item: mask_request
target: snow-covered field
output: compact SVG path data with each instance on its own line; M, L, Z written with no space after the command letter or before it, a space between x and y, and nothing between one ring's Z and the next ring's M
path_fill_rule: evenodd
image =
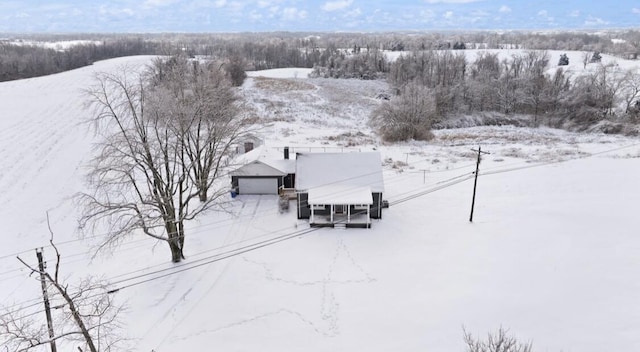
M436 139L428 143L381 144L366 124L368 113L380 103L379 95L389 88L382 82L313 79L284 70L252 74L240 91L254 113L264 121L262 136L267 147L289 146L294 150L379 150L384 157L385 197L392 205L370 229L321 229L308 232L308 223L296 219L294 210L280 215L275 196L240 196L234 199L235 216L215 212L189 225L186 242L187 259L181 266L212 263L174 275L163 276L176 268L169 261L168 249L139 235L112 252L92 259L91 245L100 237L79 242L75 232L77 213L71 197L83 187L84 166L91 155L92 127L81 123L89 115L82 90L90 85L95 71L114 71L124 63L140 66L151 60L148 56L101 61L93 66L46 77L0 83L0 214L4 240L0 252L0 304L7 306L39 298L39 283L15 259L16 254L35 264L34 247L43 246L50 262L54 255L48 246L47 211L63 258L62 275L71 282L88 273L110 279L120 290L116 296L130 307L123 317L133 350L140 351L411 351L464 351L462 328L478 336L505 326L521 340L533 342L535 351L573 351L640 350L640 280L640 243L636 219L640 194L636 179L640 171L640 144L637 138L606 135L578 134L544 128L484 127L436 131ZM482 160L473 224L468 222L475 165L474 147L491 153ZM291 239L222 260L229 251L284 235ZM142 276L165 268L169 271Z

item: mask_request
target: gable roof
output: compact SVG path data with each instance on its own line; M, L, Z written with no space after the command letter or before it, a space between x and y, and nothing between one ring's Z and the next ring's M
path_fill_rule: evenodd
M256 160L235 170L230 173L231 176L286 176L287 173L277 169L259 160Z
M291 159L284 159L283 154L275 149L264 146L260 146L244 154L240 155L236 158L235 163L244 165L235 170L230 173L231 176L270 176L275 175L280 176L284 176L295 173L295 167L296 161ZM261 169L254 165L256 162L262 164Z
M380 152L353 152L351 153L298 153L296 160L296 189L306 191L314 188L338 185L342 187L353 188L369 187L372 192L384 192L384 185L382 171L382 162Z

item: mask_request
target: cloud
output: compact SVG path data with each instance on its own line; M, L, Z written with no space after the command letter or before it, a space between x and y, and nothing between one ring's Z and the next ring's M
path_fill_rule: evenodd
M479 18L491 16L489 15L491 14L483 10L475 10L471 12L471 16L475 18Z
M452 19L454 15L453 11L448 11L444 13L443 17L446 19Z
M321 8L325 11L334 11L344 9L350 6L353 2L353 0L339 0L335 1L330 1L325 3Z
M591 16L588 16L584 23L584 25L589 26L598 26L607 25L610 23L607 21L603 20L603 19Z
M425 0L426 3L431 4L445 3L446 4L462 4L478 2L484 0Z
M104 5L102 5L99 10L99 13L103 15L118 16L126 15L127 16L132 16L136 13L131 9L127 8L118 8L108 7Z
M143 4L144 7L162 7L170 5L177 2L179 0L146 0Z
M424 19L433 19L436 15L433 10L427 9L425 10L421 10L419 16Z
M635 14L640 14L640 9L638 8L632 8L632 13Z
M570 17L580 17L581 13L580 10L573 10L575 11L571 11L569 14Z
M505 5L504 5L500 7L499 12L502 13L509 13L513 10L511 8Z
M540 17L543 18L548 21L553 21L554 19L554 17L550 16L547 10L541 10L536 14Z
M263 17L263 15L254 10L249 13L249 18L254 21L258 21L262 19Z
M303 19L307 17L307 11L298 9L293 7L288 7L283 10L282 14L282 18L283 20L292 21Z
M263 0L259 0L257 3L259 8L265 8L271 6L271 2L269 1Z
M360 17L362 14L362 12L360 8L356 8L352 10L347 12L345 15L345 17L356 18L356 17Z

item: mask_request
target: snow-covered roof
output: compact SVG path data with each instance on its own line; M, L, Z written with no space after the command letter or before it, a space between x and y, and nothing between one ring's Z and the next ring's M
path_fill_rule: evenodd
M259 160L256 160L239 168L235 170L230 173L231 176L285 176L288 174L271 166Z
M379 152L354 152L350 153L298 153L296 160L296 189L304 191L309 191L314 188L329 186L347 186L351 188L365 187L369 187L371 192L384 192L384 185L382 171L382 160Z
M373 204L373 199L372 192L370 187L362 187L343 185L328 185L309 189L308 194L308 204L313 205L340 204L350 205L365 204Z
M256 173L251 176L261 176L265 175L269 176L274 175L272 170L265 168L261 169L257 169L255 165L249 166L257 162L278 171L283 175L292 174L296 172L296 160L290 159L284 159L284 153L274 148L270 148L263 145L237 157L235 163L242 166L231 172L231 176L248 176L244 172ZM266 174L257 174L260 172L266 172Z
M270 166L286 173L287 174L294 174L296 171L296 161L291 159L262 159L259 161L261 161Z

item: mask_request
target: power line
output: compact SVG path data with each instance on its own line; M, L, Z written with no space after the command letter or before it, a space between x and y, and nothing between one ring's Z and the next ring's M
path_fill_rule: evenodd
M56 246L61 246L68 244L106 236L109 233L101 233L70 240L63 241L56 243ZM352 180L369 176L378 172L365 173L324 184L321 186L324 186L346 181ZM228 222L233 223L237 219L231 218L207 224L200 227L194 229L210 227ZM1 256L0 255L0 260L16 256L27 253L33 250L33 249L26 250ZM391 177L391 180L387 179L384 183L392 182L404 176L405 175L399 174L394 177ZM416 164L430 160L427 158L414 161L408 165ZM73 257L87 254L84 252L65 256L65 258ZM225 201L220 204L233 204L233 201ZM264 214L270 215L273 211L265 211ZM52 248L51 244L46 245L42 248ZM141 242L148 240L148 238L144 238L139 240ZM443 172L449 170L436 170L435 172ZM197 231L194 233L202 233ZM13 271L17 271L17 269L12 270ZM1 276L4 273L0 273Z
M139 279L141 280L109 290L108 293L113 293L128 288L164 278L175 274L194 269L226 259L272 245L294 238L305 236L322 228L311 228L287 233L262 241L228 251L203 258L193 262L186 263L180 266L177 270L173 267L159 270L116 281L112 284L117 284ZM473 174L463 174L440 183L440 185L411 195L395 201L389 205L396 205L442 189L450 187L467 180L473 177ZM613 151L620 150L639 145L638 143L595 153L582 157L531 165L520 167L512 168L485 173L483 175L502 173L542 166L586 158L596 155L604 154ZM20 308L15 310L15 312L41 303L37 302L30 306ZM161 275L146 278L146 277L162 273Z
M292 239L302 237L321 229L323 228L310 228L280 235L270 239L262 241L221 253L216 254L193 262L186 263L180 266L163 269L116 281L109 284L111 286L135 280L139 280L131 283L110 289L105 293L109 294L121 291L121 290L154 281L186 271L195 269L223 260L246 253ZM10 312L12 314L42 303L39 301L31 305L18 308ZM89 298L98 297L106 292L101 292L84 298ZM102 289L102 287L98 287L83 290L84 293L92 290ZM44 310L39 310L28 315L33 315L44 312ZM161 273L162 275L155 275Z

